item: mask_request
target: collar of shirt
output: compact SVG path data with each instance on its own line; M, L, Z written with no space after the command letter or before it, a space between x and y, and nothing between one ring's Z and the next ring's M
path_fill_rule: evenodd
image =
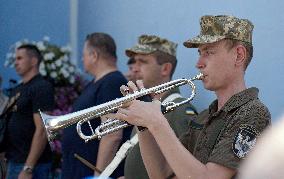
M258 98L258 94L259 90L257 88L253 87L242 91L232 96L225 104L221 109L222 110L217 111L218 107L218 102L217 100L213 101L209 107L209 114L214 116L218 115L221 111L228 112L234 109L239 107L248 102L257 98Z

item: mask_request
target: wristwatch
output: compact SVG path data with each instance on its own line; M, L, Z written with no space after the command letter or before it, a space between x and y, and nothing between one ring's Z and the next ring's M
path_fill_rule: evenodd
M23 171L27 173L32 174L33 170L33 167L31 166L25 165L24 164Z

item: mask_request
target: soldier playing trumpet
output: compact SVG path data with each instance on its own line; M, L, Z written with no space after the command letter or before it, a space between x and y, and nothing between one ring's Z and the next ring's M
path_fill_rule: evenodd
M166 39L153 35L141 35L138 40L138 44L126 50L126 55L133 58L133 63L135 66L136 78L143 80L145 87L148 88L170 81L172 77L176 67L177 63L176 52L177 44ZM176 136L180 137L179 136L183 133L187 131L188 127L188 122L194 118L196 111L194 107L191 104L187 103L182 106L177 108L173 111L166 114L165 116L167 119ZM124 174L126 179L137 178L148 178L147 172L143 164L143 163L139 148L139 144L136 144L133 149L128 152L126 159L124 170L125 170ZM157 99L161 98L163 102L179 102L185 99L181 96L178 88L174 88L174 89L156 96Z

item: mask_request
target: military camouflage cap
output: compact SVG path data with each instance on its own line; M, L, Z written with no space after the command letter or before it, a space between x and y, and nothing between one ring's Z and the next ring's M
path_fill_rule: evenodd
M126 54L128 57L132 57L135 54L149 54L159 50L170 55L175 56L176 56L176 52L177 44L166 39L153 35L141 35L138 39L138 44L129 49L126 49Z
M189 48L196 48L201 44L211 43L219 41L223 39L232 39L242 41L252 45L252 37L253 25L249 20L245 19L240 19L236 17L232 16L223 15L215 16L211 16L208 15L201 17L200 23L201 29L200 35L185 42L184 41L184 46L188 47Z

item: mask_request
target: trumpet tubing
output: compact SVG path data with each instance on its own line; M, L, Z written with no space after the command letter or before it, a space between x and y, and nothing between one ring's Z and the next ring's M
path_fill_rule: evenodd
M124 97L113 100L106 103L75 112L68 114L60 116L51 116L40 112L41 117L43 121L47 133L48 141L53 140L59 130L67 127L76 123L77 123L77 132L80 137L86 142L90 140L98 138L99 139L103 136L123 128L124 128L130 125L126 122L115 119L110 119L103 123L95 129L95 132L91 127L92 135L88 136L84 134L81 129L81 125L85 122L88 122L92 119L97 118L115 111L121 107L125 104L140 97L151 94L157 95L175 88L180 86L188 84L192 89L191 96L185 100L179 103L170 102L168 103L162 104L163 113L173 110L177 107L182 105L192 100L196 94L195 90L195 86L192 81L196 80L200 80L204 77L201 73L190 79L179 79L168 82L148 89L142 89L139 91L128 95Z

